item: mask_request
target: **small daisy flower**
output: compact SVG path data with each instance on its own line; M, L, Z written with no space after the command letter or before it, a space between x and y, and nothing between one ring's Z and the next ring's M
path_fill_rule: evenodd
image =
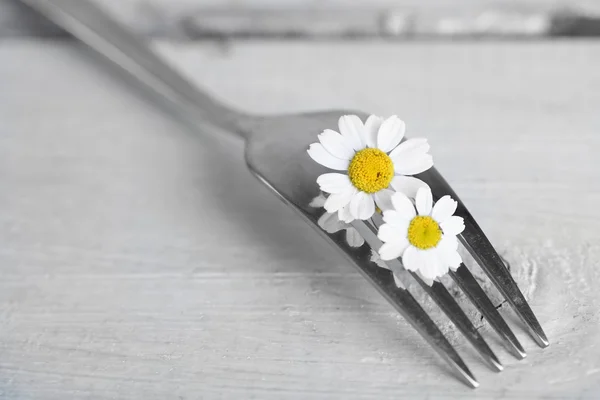
M346 237L346 242L352 247L360 247L365 243L364 239L356 229L347 223L340 220L337 213L331 213L325 212L319 219L317 222L320 228L329 233L334 233L345 229ZM315 197L309 205L312 207L318 208L323 207L326 199L321 193L319 196Z
M403 193L396 193L390 198L394 209L384 210L383 215L384 224L379 228L378 236L384 243L379 252L381 260L390 260L402 256L402 263L407 270L417 272L428 282L447 273L450 268L454 270L460 266L462 260L457 250L458 246L457 235L464 230L464 218L453 215L457 207L457 202L449 196L443 196L434 206L431 191L427 188L420 188L416 194L415 206Z
M330 194L324 205L325 209L331 213L337 212L341 221L350 222L355 219L367 220L375 213L376 206L383 210L391 208L391 197L395 190L414 198L419 187L428 187L423 181L407 175L419 174L433 166L432 156L428 152L430 147L426 139L410 139L401 144L405 131L405 123L396 116L385 119L371 115L364 124L357 115L345 115L338 120L339 132L327 129L319 135L319 143L310 144L308 153L313 160L326 167L341 172L327 173L318 177L317 181L322 191Z

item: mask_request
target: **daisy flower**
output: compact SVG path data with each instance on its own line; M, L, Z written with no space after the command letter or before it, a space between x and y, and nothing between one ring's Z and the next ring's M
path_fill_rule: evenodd
M339 133L328 128L318 136L319 142L310 145L308 153L313 160L326 167L340 172L326 173L318 177L317 181L322 191L330 194L324 205L325 209L331 213L337 212L341 221L350 222L355 219L367 220L375 213L376 205L382 210L391 208L391 197L395 190L413 198L419 187L428 187L424 182L416 178L408 176L420 173L432 167L433 163L431 155L427 153L430 147L425 139L410 139L401 144L405 131L405 123L396 116L385 119L371 115L364 124L357 115L344 115L338 121Z
M464 231L464 222L462 217L454 216L458 203L449 196L443 196L434 206L431 192L429 188L420 188L416 194L415 205L403 193L395 193L391 199L393 209L383 211L383 218L384 222L379 229L378 236L385 244L378 250L382 260L390 260L402 256L402 263L407 270L417 272L426 280L430 281L447 273L450 267L453 271L460 266L462 260L457 250L458 246L457 235Z

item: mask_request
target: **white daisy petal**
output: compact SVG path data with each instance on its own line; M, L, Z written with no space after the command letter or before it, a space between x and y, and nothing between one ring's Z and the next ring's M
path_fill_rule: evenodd
M351 145L352 145L353 149L357 151L365 148L366 146L365 129L363 124L359 117L355 115L345 115L339 118L338 124L341 135L346 138Z
M369 218L374 214L375 210L375 205L372 196L364 192L358 191L352 198L350 202L350 212L355 219L365 220Z
M434 279L427 278L422 275L423 274L417 273L418 275L428 286L432 286L434 282Z
M383 220L384 222L393 226L401 231L406 232L408 228L413 217L408 217L399 213L398 211L392 210L388 210L383 212Z
M424 216L429 216L432 210L433 200L431 190L428 188L420 188L416 195L415 202L417 210L419 215Z
M324 207L328 212L332 213L337 211L341 208L349 204L354 195L358 192L353 186L351 188L343 192L335 194L331 194L327 199L324 205Z
M431 155L426 153L418 154L411 157L402 157L400 156L392 157L395 173L403 175L413 175L421 173L429 169L433 166L433 159Z
M382 211L392 209L393 205L391 201L391 198L394 193L394 191L387 189L383 189L378 192L374 193L373 197L376 203L376 204Z
M438 261L437 264L437 276L440 277L446 274L449 270L450 266L445 257L442 250L438 247L434 249L432 249L435 253L435 255Z
M395 259L401 256L403 252L407 249L400 246L398 246L394 243L384 243L379 250L379 255L382 260L386 261Z
M397 287L400 288L405 288L405 286L404 284L396 274L393 274L394 281Z
M411 245L412 246L408 246L402 255L402 263L405 269L412 271L418 271L421 267L422 263L421 261L420 250L415 247Z
M401 230L397 227L390 224L384 224L380 226L377 236L380 240L387 243L393 243L398 245L401 247L406 248L408 245L407 233L406 230Z
M461 265L462 259L458 251L447 246L438 247L438 255L443 264L453 270L455 270Z
M378 266L384 269L389 270L391 271L390 267L382 260L381 259L379 255L375 250L371 249L371 254L370 261L371 261L377 264L377 266Z
M407 140L396 147L389 155L392 158L400 157L401 158L411 158L416 155L427 153L430 149L430 145L428 144L427 139L421 138L413 138Z
M430 187L426 183L419 179L414 177L406 176L396 176L392 179L391 184L392 188L396 191L404 194L408 197L414 199L419 188L423 187L426 188Z
M432 280L446 273L448 268L442 264L438 256L436 249L431 250L423 251L420 252L422 265L419 271L424 277Z
M401 141L404 136L405 130L405 123L396 116L391 116L382 123L377 136L377 147L381 150L387 153L396 147Z
M348 175L337 173L327 173L321 175L317 178L317 182L323 192L325 192L333 194L340 193L349 189L352 185Z
M436 278L440 278L447 274L449 272L450 268L446 265L445 265L438 261L438 264L437 262L438 267L436 273Z
M321 143L312 143L307 151L309 155L313 160L322 165L331 169L338 170L347 170L349 165L349 161L340 159L334 156L325 149Z
M396 193L392 195L391 201L395 209L401 217L408 219L412 219L416 216L416 212L414 207L412 203L409 198L405 195L401 193Z
M313 199L309 204L310 207L317 208L323 207L324 204L326 200L325 196L321 193L319 195L314 198Z
M341 159L347 160L351 160L354 156L355 152L350 142L344 137L337 132L330 129L325 129L322 134L318 135L319 140L326 150L334 156Z
M339 231L344 228L342 224L335 213L330 213L326 212L318 219L318 225L324 230L329 233L334 233Z
M458 247L458 240L456 236L452 235L443 234L441 239L437 247L444 247L457 251Z
M383 118L374 115L370 115L367 119L365 123L365 127L366 141L367 146L371 148L377 148L377 138L378 132L383 121Z
M354 219L351 214L349 210L349 204L338 210L338 218L342 221L346 223L351 223Z
M445 195L436 202L433 208L431 215L433 219L440 223L444 221L453 215L456 210L457 206L457 201L453 200L449 195Z
M462 258L458 252L454 252L447 260L449 269L453 271L455 271L461 266L463 262Z
M347 229L346 230L346 240L351 247L360 247L365 243L364 239L355 228L349 228Z
M444 235L457 235L461 233L465 228L463 217L453 216L440 223L440 227L442 228Z

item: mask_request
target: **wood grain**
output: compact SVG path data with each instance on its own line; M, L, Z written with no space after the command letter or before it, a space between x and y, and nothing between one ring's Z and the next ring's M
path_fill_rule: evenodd
M176 65L226 101L248 111L271 113L333 108L354 108L384 115L396 113L408 122L409 134L429 137L437 165L455 186L507 260L549 336L551 347L542 351L529 339L511 312L505 312L528 351L528 359L519 362L511 358L485 324L482 328L507 368L499 375L488 370L440 313L415 287L414 291L460 350L482 384L473 392L454 379L439 358L370 286L244 169L241 144L233 139L215 140L177 124L94 63L76 45L54 42L2 41L0 51L0 399L25 399L366 398L597 398L600 393L600 296L595 288L599 280L600 168L599 164L600 45L590 42L508 44L324 44L248 42L225 49L208 45L163 45L158 47Z

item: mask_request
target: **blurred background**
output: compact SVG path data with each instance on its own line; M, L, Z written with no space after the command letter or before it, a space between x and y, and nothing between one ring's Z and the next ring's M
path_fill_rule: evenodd
M184 39L239 38L259 37L264 38L346 39L373 38L392 40L445 39L468 38L505 38L520 39L553 37L600 36L600 2L593 0L517 0L509 1L487 0L464 0L460 1L438 0L187 0L96 0L103 6L128 25L140 33L153 36ZM61 35L60 31L41 19L37 19L10 0L0 0L0 36L37 35Z

